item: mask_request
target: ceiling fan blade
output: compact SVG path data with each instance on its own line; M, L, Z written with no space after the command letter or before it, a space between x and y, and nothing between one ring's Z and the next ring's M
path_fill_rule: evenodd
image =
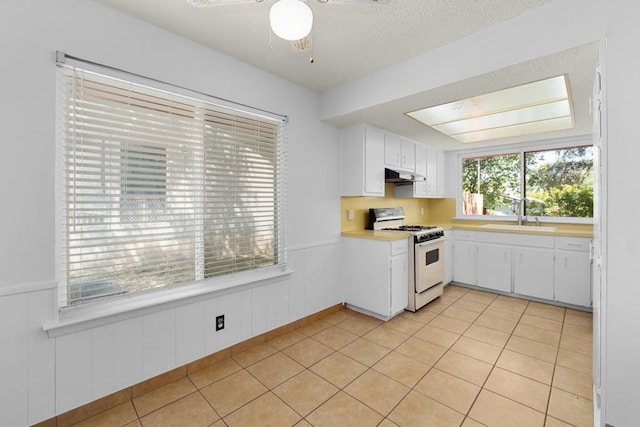
M390 2L390 0L316 0L320 3L325 3L346 4L386 4Z
M186 2L193 6L200 7L209 7L220 6L241 4L248 3L254 3L261 2L264 0L186 0Z

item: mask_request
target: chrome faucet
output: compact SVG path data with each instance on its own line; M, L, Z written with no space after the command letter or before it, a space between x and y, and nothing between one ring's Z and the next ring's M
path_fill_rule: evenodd
M526 218L524 215L523 216L525 199L524 198L519 200L519 205L517 223L519 225L523 225L523 223L526 223Z

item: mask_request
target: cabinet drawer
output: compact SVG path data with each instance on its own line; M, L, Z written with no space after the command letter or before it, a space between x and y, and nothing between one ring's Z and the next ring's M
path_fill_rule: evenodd
M402 239L400 240L392 241L391 244L391 256L399 255L400 254L407 253L408 251L408 239Z
M454 235L454 240L475 241L477 240L478 232L474 231L462 230L454 230L453 236Z
M533 235L517 233L518 234L512 234L514 241L514 245L530 247L535 248L543 248L554 249L554 237L550 236L538 235Z
M585 252L589 252L590 248L589 248L591 240L587 238L571 237L555 237L555 248L557 249L577 251Z
M513 234L496 232L478 232L478 242L483 243L490 243L511 245L514 244L518 244L518 236Z

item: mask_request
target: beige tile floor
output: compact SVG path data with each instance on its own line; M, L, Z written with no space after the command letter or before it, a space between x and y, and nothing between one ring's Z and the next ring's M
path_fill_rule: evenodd
M135 399L81 423L87 426L416 426L592 426L591 365L592 315L588 313L449 285L442 297L415 313L406 312L386 323L350 310L342 310Z

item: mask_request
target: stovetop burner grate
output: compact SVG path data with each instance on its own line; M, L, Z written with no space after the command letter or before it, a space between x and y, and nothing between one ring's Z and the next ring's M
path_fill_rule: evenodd
M383 230L388 231L407 231L412 232L425 231L430 230L436 228L435 226L431 226L411 225L402 225L400 226L387 228L383 228Z

